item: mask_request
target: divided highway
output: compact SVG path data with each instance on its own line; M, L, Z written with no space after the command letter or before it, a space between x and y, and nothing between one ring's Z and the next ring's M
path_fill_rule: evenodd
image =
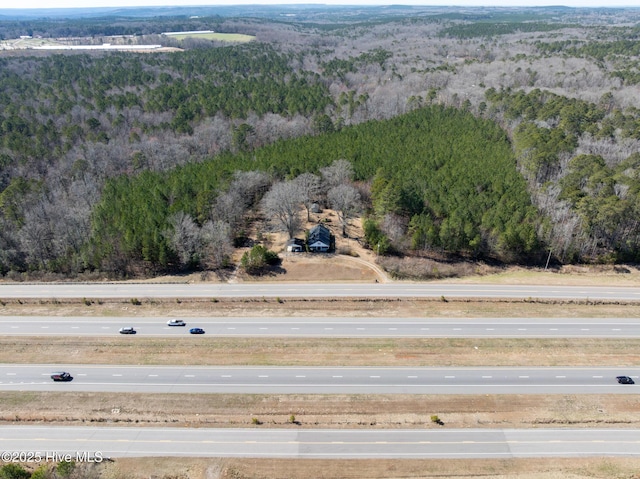
M101 457L153 456L344 458L475 458L615 456L640 457L640 431L633 429L535 429L513 430L479 429L449 430L347 430L124 428L3 426L0 430L0 449L7 451L78 452L90 454L99 450ZM640 367L622 368L535 368L321 367L267 367L129 366L54 364L0 364L0 391L60 391L166 393L371 394L637 394L637 385L619 385L614 377L624 375L640 379ZM416 320L381 318L185 318L187 327L168 327L165 318L4 317L0 317L0 334L7 336L111 336L134 342L143 337L188 335L188 328L195 326L206 329L205 338L226 336L359 337L563 337L640 338L640 320L620 318L598 319L505 319L451 320L435 318ZM422 297L511 298L640 301L640 289L632 288L395 283L383 284L147 284L120 283L84 284L0 284L0 298L105 298L221 298ZM67 370L75 377L72 382L54 383L49 375L56 370ZM121 326L134 326L139 334L123 337L116 333Z

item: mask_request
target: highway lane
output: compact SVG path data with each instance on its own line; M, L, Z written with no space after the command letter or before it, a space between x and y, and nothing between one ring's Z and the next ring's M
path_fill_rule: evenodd
M189 317L171 318L185 320L186 327L167 326L167 318L137 317L84 317L0 316L0 336L92 336L117 335L120 327L133 325L137 332L136 337L159 337L188 336L190 327L202 327L209 337L337 337L359 338L402 337L426 338L431 337L499 338L640 338L640 318L524 318L514 319L496 318L470 319L466 320L439 318L412 319L400 318L379 318L315 317L305 318Z
M267 394L301 393L318 394L564 394L637 394L640 385L619 385L615 379L616 375L629 375L637 381L640 376L640 367L613 368L609 367L578 368L556 367L466 367L462 368L420 367L254 367L176 366L50 365L0 364L0 390L23 391L93 391L155 393L244 393ZM57 370L69 371L75 379L68 383L53 382L48 375Z
M51 461L63 454L71 454L75 459L155 456L174 457L255 457L351 459L380 458L409 458L422 459L445 458L495 458L621 456L640 458L640 431L635 429L497 429L377 430L328 430L289 428L285 429L216 429L194 428L83 427L3 426L0 430L0 450L22 452Z
M429 297L508 298L602 300L640 301L640 288L631 287L515 285L424 283L394 282L390 283L243 283L236 284L224 283L92 283L0 284L0 298L136 298L141 300L145 298L233 298L241 297L262 298L310 298L329 297L334 298L357 297Z

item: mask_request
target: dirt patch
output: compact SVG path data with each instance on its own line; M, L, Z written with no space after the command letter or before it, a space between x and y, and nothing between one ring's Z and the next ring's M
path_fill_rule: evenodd
M386 275L376 264L357 257L343 255L314 253L285 253L279 266L266 274L257 276L249 276L243 273L238 274L235 280L246 282L252 281L259 282L268 281L291 282L373 282L377 280L382 282L387 280Z

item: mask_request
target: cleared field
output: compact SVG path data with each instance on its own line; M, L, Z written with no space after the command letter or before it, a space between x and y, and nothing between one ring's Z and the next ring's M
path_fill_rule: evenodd
M223 33L211 32L211 33L172 33L170 37L178 40L182 40L187 38L202 39L215 41L244 43L255 40L255 36L240 34Z

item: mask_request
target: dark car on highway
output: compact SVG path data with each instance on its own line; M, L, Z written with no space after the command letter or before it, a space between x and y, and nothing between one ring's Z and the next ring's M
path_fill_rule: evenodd
M136 330L132 327L121 327L119 331L120 334L136 334Z
M197 328L192 328L189 330L190 334L203 334L206 332L201 328L199 328L195 327Z
M631 377L627 376L617 376L616 378L619 384L634 384L634 380Z
M55 372L51 374L51 379L55 382L65 382L72 381L73 377L67 372Z

